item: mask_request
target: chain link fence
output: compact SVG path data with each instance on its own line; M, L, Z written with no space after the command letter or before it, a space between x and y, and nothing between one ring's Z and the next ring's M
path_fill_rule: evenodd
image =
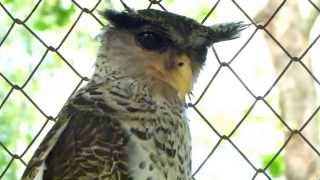
M195 179L198 172L205 166L207 161L214 156L217 149L222 142L227 142L235 149L254 171L253 179L262 174L268 179L272 179L267 170L278 156L283 152L293 136L300 136L304 141L320 159L320 153L316 146L305 137L302 132L309 123L314 120L320 108L319 105L315 110L299 129L293 129L286 121L273 107L266 99L268 95L278 83L292 64L299 64L312 78L316 85L320 85L319 80L302 60L302 59L318 40L320 36L318 36L313 40L300 57L292 56L276 37L270 32L266 28L276 15L280 9L286 5L286 0L282 2L273 13L265 24L259 24L253 20L237 1L233 0L232 2L252 24L255 28L254 32L234 55L230 61L224 62L220 60L215 48L212 48L218 62L219 66L199 97L195 101L188 104L189 108L194 109L202 119L219 139L210 152L199 166L194 168L193 179ZM14 161L19 161L25 165L27 164L23 158L43 130L45 129L49 122L53 122L57 119L51 115L46 113L42 109L24 89L32 79L48 53L54 53L62 59L65 65L69 67L80 79L79 83L75 86L73 91L70 96L86 81L88 81L88 77L83 76L68 60L60 50L61 47L72 32L75 26L85 14L93 17L103 28L104 24L95 13L102 0L97 1L94 7L90 9L84 7L75 0L70 1L80 10L80 12L73 24L64 36L61 42L56 46L48 44L27 24L28 21L38 9L39 5L46 0L39 0L32 9L28 16L23 19L16 18L6 7L2 1L0 1L0 10L13 21L5 35L0 40L0 49L14 28L18 26L22 27L42 44L46 49L43 55L26 80L22 85L18 85L8 78L5 73L0 72L0 79L5 81L10 87L9 91L0 102L0 115L2 109L13 92L18 91L23 94L28 101L33 106L46 118L45 122L29 144L20 155L11 151L4 143L0 141L0 149L4 150L7 154L11 156L11 159L6 166L0 168L0 180L4 177ZM255 165L239 147L235 144L231 138L247 118L252 110L258 102L261 102L269 108L289 133L285 141L264 168L260 168ZM268 89L263 95L256 95L236 71L230 66L240 53L252 39L258 31L264 31L290 59L285 67ZM201 111L197 106L204 96L215 79L222 69L226 69L231 72L234 76L255 100L238 123L229 134L221 134ZM200 23L204 23L213 14L221 0L217 0ZM162 4L162 0L150 0L146 8L157 6L166 11L166 7ZM319 12L320 8L312 0L304 2L309 4ZM0 125L1 127L1 118Z

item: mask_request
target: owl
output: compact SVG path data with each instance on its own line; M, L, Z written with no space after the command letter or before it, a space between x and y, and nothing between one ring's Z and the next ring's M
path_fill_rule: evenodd
M95 65L95 71L89 82L69 99L59 115L57 121L35 152L24 173L22 179L27 180L37 179L42 180L148 180L191 180L191 140L187 117L185 113L186 109L185 96L189 94L206 59L207 50L213 43L238 38L239 33L248 26L240 22L218 24L211 26L205 26L189 18L172 13L152 9L134 10L125 6L127 10L120 12L109 9L102 13L109 22L99 37L101 44Z

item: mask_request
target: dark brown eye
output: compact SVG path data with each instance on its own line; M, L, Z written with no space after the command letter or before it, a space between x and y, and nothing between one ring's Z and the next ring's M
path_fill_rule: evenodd
M136 39L142 47L148 50L152 50L159 51L164 50L166 49L168 45L168 41L160 35L156 33L152 32L143 32L136 35Z

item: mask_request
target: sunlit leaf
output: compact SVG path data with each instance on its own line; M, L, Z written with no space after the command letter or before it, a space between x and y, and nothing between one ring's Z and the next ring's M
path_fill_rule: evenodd
M50 28L50 24L47 24L49 23L45 21L38 19L40 20L35 21L34 26L37 30L43 31Z
M13 0L4 0L4 3L9 3L7 4L12 3L15 1Z
M285 171L285 164L284 157L279 155L272 163L268 168L268 171L273 178L279 177L283 175ZM265 167L271 161L274 156L274 154L269 154L262 157L262 163Z

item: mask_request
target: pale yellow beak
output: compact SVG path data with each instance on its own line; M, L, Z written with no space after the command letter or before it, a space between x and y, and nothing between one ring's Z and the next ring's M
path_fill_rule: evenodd
M170 86L177 91L178 96L182 99L184 99L186 94L191 91L192 85L192 71L191 62L190 58L186 55L185 54L181 54L174 57L157 59L150 61L146 66L146 73L154 78L155 78L165 83Z

